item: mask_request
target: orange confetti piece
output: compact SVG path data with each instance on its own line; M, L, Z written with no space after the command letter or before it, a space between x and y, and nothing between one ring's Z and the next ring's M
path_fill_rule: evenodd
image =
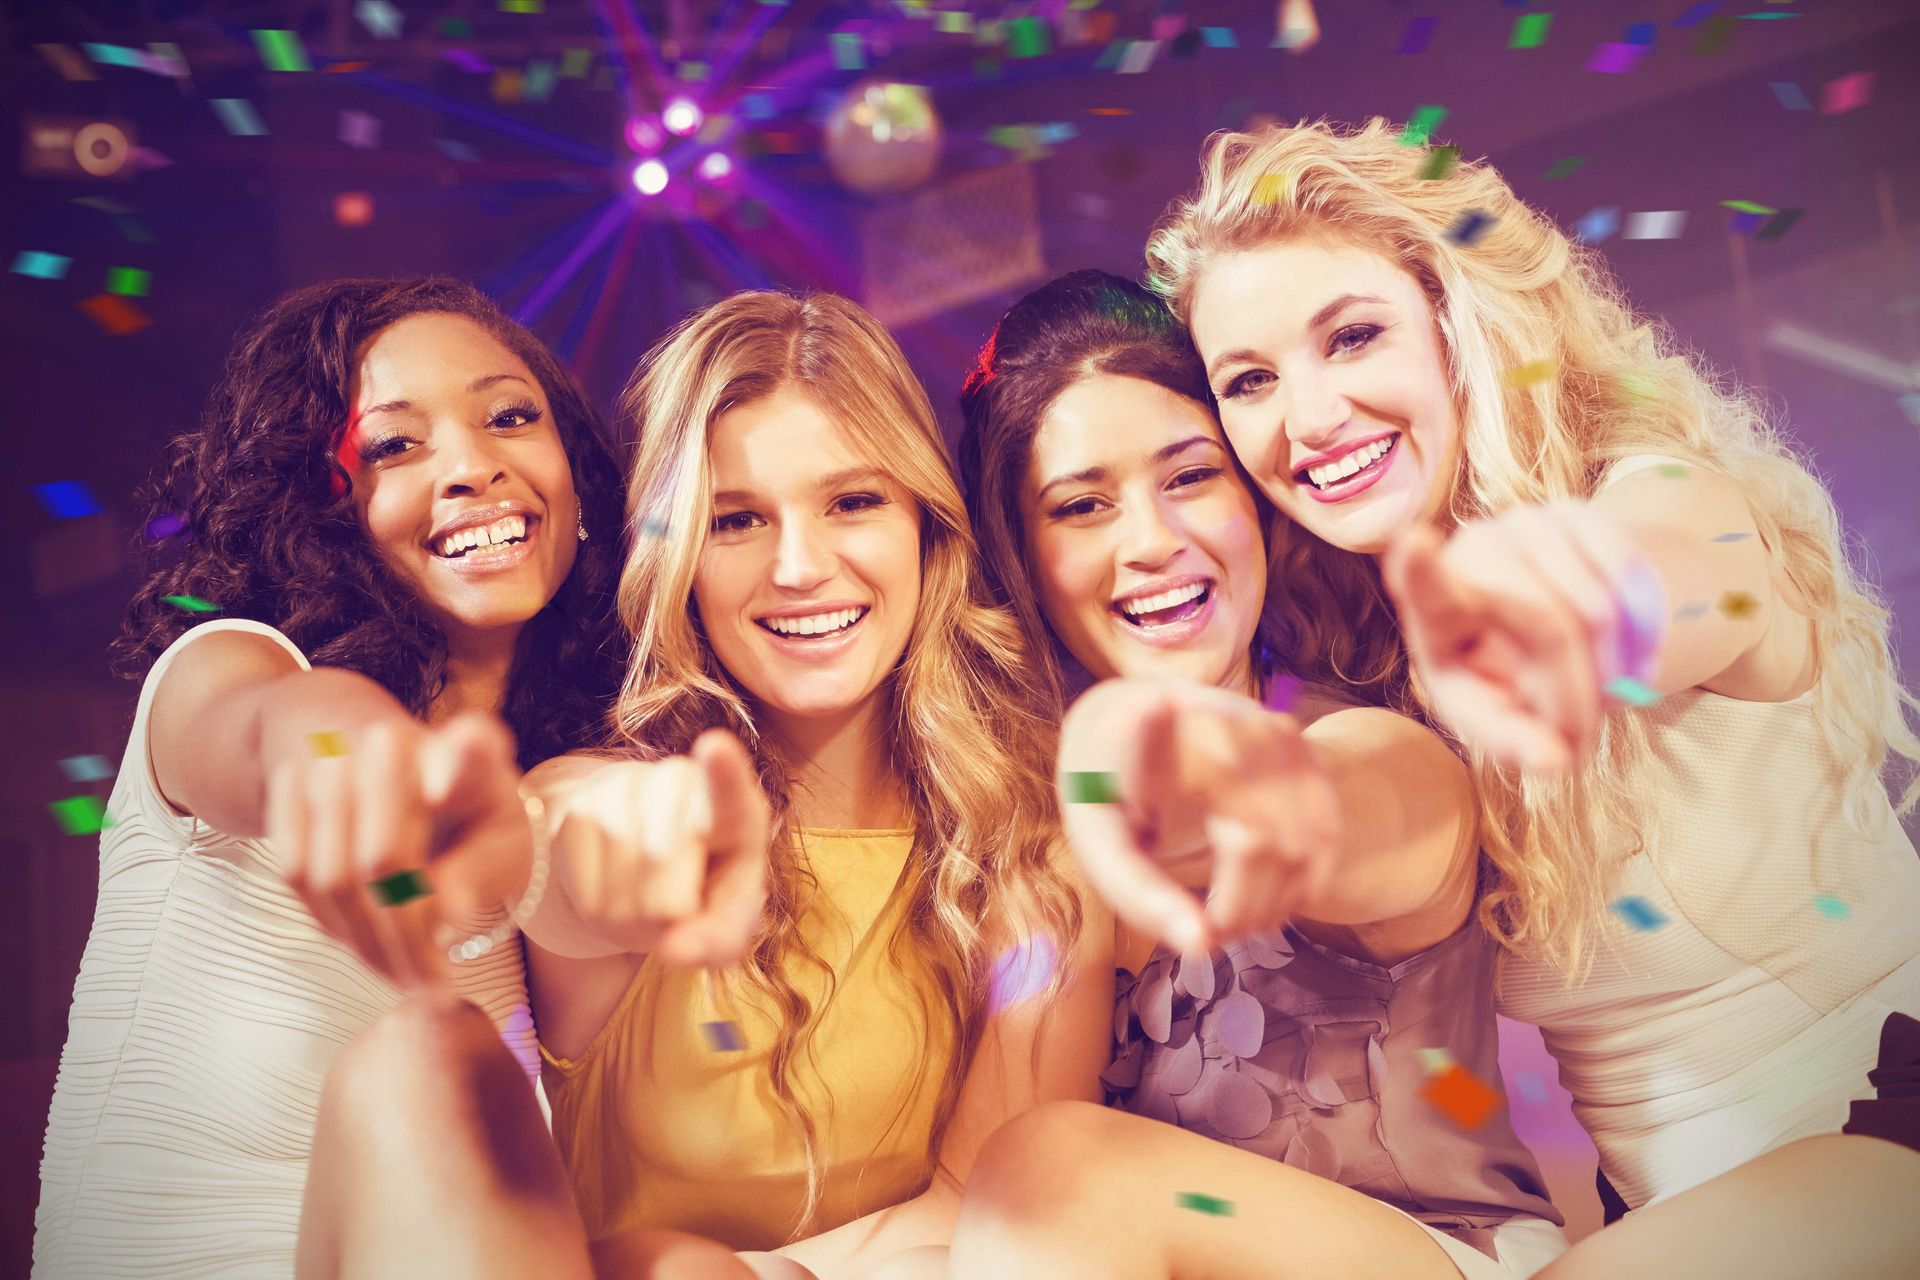
M1728 617L1736 620L1745 618L1753 614L1758 608L1758 602L1752 595L1744 592L1731 591L1724 594L1717 603L1719 610Z
M374 219L374 204L370 194L363 192L346 192L335 195L333 206L334 219L341 227L354 227L370 225Z
M152 323L151 318L125 297L101 292L75 305L104 331L113 336L124 336L144 328Z
M1534 361L1513 367L1507 370L1503 376L1507 385L1518 389L1523 389L1551 379L1558 371L1558 361L1550 358Z
M1480 1128L1493 1115L1500 1105L1500 1095L1466 1069L1456 1064L1432 1076L1420 1089L1420 1096L1459 1127L1470 1130Z
M1104 107L1087 108L1087 114L1102 116L1130 116L1134 114L1133 110L1128 108Z
M1254 203L1258 205L1270 205L1278 203L1287 196L1290 186L1290 176L1283 172L1274 172L1262 175L1256 182L1254 194Z

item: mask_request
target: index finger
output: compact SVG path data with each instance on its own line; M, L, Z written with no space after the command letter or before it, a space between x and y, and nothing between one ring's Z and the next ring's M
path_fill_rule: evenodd
M1172 879L1138 842L1134 828L1119 804L1094 802L1067 796L1062 808L1062 831L1093 889L1131 928L1183 951L1200 951L1207 943L1206 919L1198 903Z

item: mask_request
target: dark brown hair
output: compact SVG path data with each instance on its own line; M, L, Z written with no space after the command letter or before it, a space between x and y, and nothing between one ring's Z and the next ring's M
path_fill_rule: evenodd
M1049 626L1033 587L1021 493L1040 423L1051 404L1076 381L1099 373L1141 378L1193 402L1218 418L1202 360L1185 329L1160 300L1139 285L1100 270L1086 269L1063 275L1020 299L1005 313L982 348L959 396L964 423L957 450L969 513L980 545L987 579L999 602L1011 608L1022 624L1035 657L1031 694L1057 719L1069 695L1069 674L1077 665ZM1255 640L1256 673L1266 670L1261 641ZM1269 507L1249 484L1263 517Z
M622 480L597 416L578 383L538 338L509 319L486 295L462 281L437 277L406 280L347 280L307 287L284 297L239 331L199 428L173 439L141 493L155 529L173 531L142 548L150 576L130 604L114 649L120 671L138 679L176 637L206 616L167 602L165 597L196 597L219 605L221 616L254 619L284 632L314 664L352 669L377 681L417 715L424 715L445 683L446 638L414 593L382 560L357 517L350 476L336 456L351 415L349 388L358 349L378 331L412 314L443 313L472 319L524 362L546 392L589 534L565 583L519 636L501 715L516 736L522 767L598 740L623 667L611 599L621 560Z

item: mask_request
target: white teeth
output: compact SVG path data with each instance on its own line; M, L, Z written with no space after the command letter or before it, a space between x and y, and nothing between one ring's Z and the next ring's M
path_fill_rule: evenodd
M861 618L867 610L863 607L854 607L820 614L760 619L763 625L782 635L813 636L843 629Z
M437 547L437 554L446 557L454 557L468 548L497 545L526 537L527 523L525 516L515 514L502 517L486 526L471 527L457 531L442 538Z
M1132 598L1122 601L1120 605L1123 612L1133 617L1173 607L1197 598L1207 590L1207 583L1198 582L1152 595Z
M1313 484L1323 488L1332 483L1357 473L1386 454L1396 438L1388 437L1353 451L1337 461L1308 469L1308 477Z

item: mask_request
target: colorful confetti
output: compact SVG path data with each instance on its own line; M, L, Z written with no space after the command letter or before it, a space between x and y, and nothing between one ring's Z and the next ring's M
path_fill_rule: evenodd
M1028 16L1015 19L1008 24L1008 41L1010 55L1016 59L1044 56L1052 51L1050 34L1042 18Z
M70 257L41 251L23 250L17 256L12 267L14 273L41 279L56 280L64 278L72 262Z
M1459 157L1459 147L1448 145L1434 149L1420 175L1422 179L1430 181L1443 179L1456 167Z
M744 1037L738 1022L723 1019L700 1022L700 1028L711 1052L738 1052L745 1048Z
M1668 918L1644 898L1630 895L1616 899L1609 904L1610 909L1633 929L1644 932L1656 930L1668 923Z
M1445 106L1430 105L1417 108L1407 124L1399 140L1404 146L1425 146L1429 141L1433 130L1441 124L1450 112Z
M1758 240L1776 240L1784 236L1806 211L1801 208L1787 208L1780 211L1768 219L1758 232Z
M109 270L106 286L107 293L125 297L146 297L149 292L151 273L142 269L126 267L114 267Z
M339 113L337 135L340 142L356 149L374 149L380 146L383 126L381 120L369 113L355 110L344 110Z
M263 63L268 70L279 72L305 72L313 70L303 45L297 33L287 30L256 29L250 32Z
M1493 225L1495 220L1483 210L1474 209L1463 212L1445 234L1449 241L1464 246L1472 245Z
M1114 774L1110 772L1089 771L1068 771L1063 775L1069 803L1107 805L1119 803Z
M1682 233L1687 215L1684 211L1645 211L1629 214L1624 231L1624 238L1632 240L1657 240L1678 239Z
M49 803L48 807L59 824L63 834L71 836L95 834L112 825L106 814L104 802L96 795L79 795Z
M1287 671L1276 677L1270 683L1263 704L1267 709L1284 713L1291 713L1298 701L1304 682L1300 676Z
M125 336L151 325L151 318L123 297L108 293L100 293L74 305L100 328L112 336Z
M1673 616L1675 621L1688 621L1704 615L1710 607L1704 603L1693 603L1681 607L1675 611Z
M1419 1092L1421 1097L1460 1128L1474 1130L1484 1125L1500 1107L1501 1095L1463 1067L1456 1064L1428 1079Z
M1592 210L1581 218L1574 226L1576 240L1585 244L1597 244L1606 240L1618 230L1620 225L1619 211L1617 207L1603 206Z
M1517 15L1507 49L1524 49L1541 47L1546 41L1549 27L1553 16L1550 11Z
M1754 536L1749 532L1731 532L1714 536L1711 541L1717 543L1730 543L1744 540Z
M246 99L222 98L209 100L209 104L219 117L229 133L235 136L264 136L269 132L254 106Z
M1725 50L1732 37L1736 23L1732 16L1722 15L1712 18L1703 25L1690 50L1694 56L1707 56L1717 54Z
M1183 1192L1177 1195L1176 1202L1179 1207L1215 1216L1234 1216L1234 1202L1199 1193Z
M1724 207L1740 212L1770 215L1779 211L1772 207L1746 200L1724 200L1719 203Z
M1811 104L1805 94L1797 84L1792 82L1770 82L1770 86L1781 105L1788 110L1811 110Z
M169 595L161 598L163 602L191 612L219 612L223 606L191 595Z
M64 774L71 782L84 783L101 780L113 776L113 767L104 757L97 755L86 755L61 759L58 764Z
M319 759L345 757L350 753L344 733L330 730L309 733L306 738L312 757Z
M1582 155L1566 157L1557 162L1543 176L1543 180L1554 181L1565 179L1581 168L1590 157Z
M1676 28L1683 29L1698 25L1720 8L1719 0L1704 0L1693 5L1670 24Z
M1731 591L1722 595L1716 606L1729 619L1740 620L1752 615L1758 608L1758 602L1750 593Z
M77 481L60 481L35 484L33 488L41 503L50 515L60 519L70 519L98 514L104 509L85 484Z
M1874 78L1872 71L1861 71L1829 82L1822 87L1820 113L1824 115L1842 114L1866 105L1871 100Z
M187 521L181 515L174 513L166 513L154 518L148 523L145 530L146 535L150 540L157 541L165 540L179 533L187 527Z
M1511 367L1504 372L1503 380L1507 386L1518 389L1529 387L1553 378L1559 372L1557 359L1546 358Z
M1051 937L1045 934L1037 934L1019 942L997 958L991 971L989 1010L996 1012L1038 996L1047 989L1057 966L1057 952Z
M1456 1061L1450 1051L1443 1047L1423 1047L1416 1050L1416 1054L1420 1062L1424 1075L1432 1076L1445 1072L1456 1065Z
M1658 464L1656 471L1665 478L1678 480L1687 478L1689 473L1688 468L1681 464L1675 463Z
M374 206L372 194L365 192L343 192L335 195L332 206L334 222L341 227L358 227L370 225L374 219Z
M1596 45L1584 67L1587 72L1606 74L1628 74L1635 70L1647 51L1644 46L1621 42L1609 42Z
M1256 205L1272 205L1280 203L1287 197L1290 185L1290 176L1284 172L1269 172L1256 179L1252 203Z
M420 869L411 868L398 871L384 877L366 882L367 886L382 907L395 907L433 893L433 887Z
M1607 682L1604 690L1616 699L1633 706L1643 708L1653 706L1661 700L1663 695L1635 678L1628 676L1619 676Z
M1401 55L1417 55L1425 50L1439 21L1437 16L1420 16L1409 19L1394 53Z
M1851 911L1847 903L1836 896L1824 894L1815 896L1813 902L1817 909L1828 918L1843 922L1850 921Z
M377 38L388 39L396 38L401 34L403 19L398 9L388 0L358 0L353 9L353 15L369 33Z
M1540 1076L1530 1072L1520 1072L1515 1075L1513 1082L1515 1091L1523 1101L1531 1105L1545 1105L1550 1099L1550 1092Z
M831 34L831 42L834 65L838 70L864 70L867 65L863 38L858 32L839 32Z

